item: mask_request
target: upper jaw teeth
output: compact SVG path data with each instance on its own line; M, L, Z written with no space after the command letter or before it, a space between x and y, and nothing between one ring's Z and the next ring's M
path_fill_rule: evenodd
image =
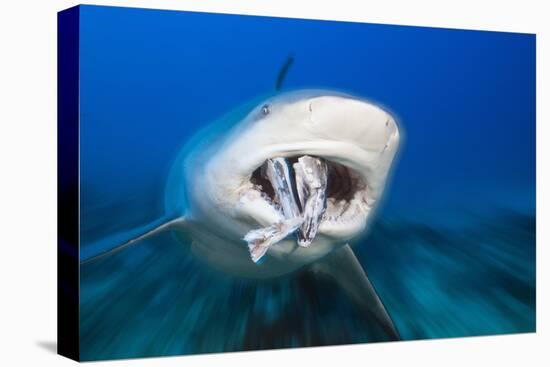
M255 263L264 256L270 246L282 240L290 234L298 230L298 245L304 247L309 246L315 237L327 206L326 201L326 196L328 169L326 164L322 159L308 156L301 156L293 166L295 174L292 178L290 164L286 158L272 158L267 161L264 174L271 184L275 192L276 201L280 204L284 220L267 227L253 230L247 233L244 238L248 245L252 259Z

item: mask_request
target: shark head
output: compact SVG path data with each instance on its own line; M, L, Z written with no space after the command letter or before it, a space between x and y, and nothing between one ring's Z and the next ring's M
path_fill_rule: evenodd
M215 148L208 151L208 156L199 162L200 169L192 170L191 196L198 217L207 219L211 231L220 232L220 237L231 238L246 248L243 237L251 229L273 225L284 220L284 216L271 186L262 175L262 169L268 160L278 157L286 158L291 162L302 156L318 157L325 162L327 169L326 208L320 221L316 237L308 248L300 248L291 236L272 247L268 252L268 256L300 263L314 260L359 236L365 229L373 210L380 198L399 144L399 129L393 116L382 108L365 100L342 94L324 91L298 91L276 95L261 102L249 112L243 120L227 129L223 139L215 142Z

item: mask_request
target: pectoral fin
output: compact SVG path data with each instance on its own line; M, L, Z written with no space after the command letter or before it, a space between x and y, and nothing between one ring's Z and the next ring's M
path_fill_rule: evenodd
M373 286L349 245L345 246L312 265L311 270L317 275L324 276L332 280L346 292L352 300L367 317L380 327L390 340L400 340L399 334L392 320Z
M81 265L87 264L113 255L131 246L156 235L162 232L178 228L178 230L183 229L189 224L185 217L179 217L161 223L155 222L147 225L138 230L141 234L121 244L92 256L85 259L80 262Z

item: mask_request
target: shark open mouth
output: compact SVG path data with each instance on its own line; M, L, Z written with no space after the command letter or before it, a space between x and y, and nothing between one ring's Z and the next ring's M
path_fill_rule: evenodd
M256 262L264 256L270 246L296 232L297 244L302 247L310 246L318 232L336 232L351 228L360 227L365 221L371 206L368 200L368 185L363 177L348 167L323 158L305 155L300 157L282 158L270 158L260 167L253 172L251 179L254 189L261 192L262 198L280 213L282 220L267 227L253 230L247 233L244 239L248 244L252 260Z

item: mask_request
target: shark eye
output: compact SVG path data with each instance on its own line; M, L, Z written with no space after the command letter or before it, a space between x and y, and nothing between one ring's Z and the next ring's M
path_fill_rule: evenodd
M270 106L268 104L264 104L266 105L263 105L262 110L263 115L268 115L270 112Z

